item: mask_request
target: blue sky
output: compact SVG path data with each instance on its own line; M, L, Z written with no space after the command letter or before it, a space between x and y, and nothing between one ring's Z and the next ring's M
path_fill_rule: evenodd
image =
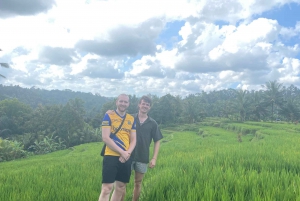
M182 38L178 33L180 30L183 25L184 27L185 21L173 21L171 22L167 22L164 28L158 37L156 41L157 44L162 44L167 48L165 49L170 49L174 48L174 44L176 47L177 42L181 40L182 40Z
M282 6L265 12L258 16L261 17L276 20L281 26L288 27L292 28L296 26L297 22L300 22L300 5L296 3L290 3ZM283 38L282 42L285 44L288 45L300 44L300 35L297 35L292 38L288 40L284 40ZM298 53L296 57L300 60L300 54Z
M0 49L0 61L10 63L11 69L0 68L0 74L5 75L6 79L0 78L0 83L6 85L16 85L29 88L33 86L37 88L81 91L95 93L111 97L123 93L133 94L139 96L150 93L160 96L167 94L185 96L205 91L220 90L230 88L248 90L260 90L262 84L274 79L287 86L294 85L300 88L300 0L247 1L243 0L218 1L210 0L193 1L187 0L160 1L156 0L89 0L47 0L34 0L25 2L5 1L0 8Z
M287 27L294 27L299 20L300 22L300 5L296 3L289 3L284 5L265 12L258 16L261 17L277 20L280 25Z

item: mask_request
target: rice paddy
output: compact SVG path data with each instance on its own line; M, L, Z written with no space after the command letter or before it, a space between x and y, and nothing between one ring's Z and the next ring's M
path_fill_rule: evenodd
M205 122L197 124L183 125L173 128L167 128L163 129L164 138L161 143L161 147L157 165L154 169L149 169L144 179L142 192L140 200L145 201L179 201L183 200L200 201L224 201L228 200L245 201L272 201L276 200L285 201L295 201L300 200L300 135L299 131L300 125L281 123L249 122L240 123ZM101 180L102 158L99 154L103 143L91 143L78 146L71 149L56 152L45 155L33 156L26 159L0 163L0 200L11 201L18 201L22 200L31 201L85 201L98 200L101 186ZM133 177L127 187L126 201L131 200L133 185Z

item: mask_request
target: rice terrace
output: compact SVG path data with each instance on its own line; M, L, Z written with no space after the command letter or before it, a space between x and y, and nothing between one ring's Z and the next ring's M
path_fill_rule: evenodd
M289 200L294 201L300 200L300 168L299 164L300 154L300 125L296 123L278 122L247 122L239 123L215 118L207 119L202 122L162 128L164 138L161 144L161 149L156 168L149 170L144 179L141 200L146 201L179 201L183 200L196 201L200 200L207 201L224 201L228 200L243 201L285 201ZM0 163L0 200L11 201L18 201L22 200L31 201L89 201L98 199L101 185L101 177L102 159L99 154L103 142L95 142L81 145L44 155L37 155L22 159ZM130 201L133 185L132 180L127 187L127 194L125 200Z

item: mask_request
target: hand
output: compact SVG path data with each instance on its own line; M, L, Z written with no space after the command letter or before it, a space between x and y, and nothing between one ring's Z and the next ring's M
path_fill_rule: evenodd
M121 156L120 155L119 160L121 163L125 163L127 161Z
M125 161L126 162L130 157L131 153L127 151L123 151L125 152L122 152L121 156Z
M105 112L108 114L110 114L114 112L114 110L109 110Z
M152 158L149 164L150 169L151 168L154 168L156 164L156 159Z

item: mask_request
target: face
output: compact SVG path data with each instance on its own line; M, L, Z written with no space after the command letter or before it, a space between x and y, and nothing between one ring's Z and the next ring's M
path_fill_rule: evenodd
M151 108L150 103L148 103L143 100L140 101L142 102L138 104L139 110L140 112L144 113L148 113L150 109Z
M120 95L117 100L116 103L116 104L118 111L123 112L127 111L126 110L129 106L129 97L125 95Z

